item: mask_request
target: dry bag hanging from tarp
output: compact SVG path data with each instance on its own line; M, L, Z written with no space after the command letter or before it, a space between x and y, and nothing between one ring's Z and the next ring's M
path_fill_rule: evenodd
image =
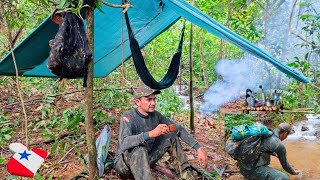
M177 51L174 55L172 59L168 70L166 74L160 82L157 82L150 73L146 66L144 59L141 53L140 47L138 43L133 34L129 20L128 14L126 13L125 12L125 16L128 32L130 43L130 47L135 67L138 74L142 81L148 86L153 89L164 89L169 87L173 84L176 79L179 72L180 60L181 62L182 47L184 36L184 31L185 27L183 27L179 44Z

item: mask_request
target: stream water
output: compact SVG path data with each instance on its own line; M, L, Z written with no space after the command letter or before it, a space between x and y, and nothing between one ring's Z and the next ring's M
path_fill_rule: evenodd
M320 132L320 116L315 116L315 118L311 118L306 121L302 121L294 125L295 134L289 135L287 139L283 143L285 144L287 152L287 157L289 162L293 167L301 170L302 174L295 176L290 176L290 179L297 180L303 179L308 180L313 180L320 179L320 136L315 134ZM271 166L278 169L282 169L278 159L273 157L271 161ZM302 128L305 131L301 131Z

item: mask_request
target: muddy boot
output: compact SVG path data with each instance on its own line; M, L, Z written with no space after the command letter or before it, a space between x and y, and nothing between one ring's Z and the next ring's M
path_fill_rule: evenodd
M185 169L190 166L186 155L183 150L182 147L181 143L179 139L176 135L175 133L171 133L160 137L156 139L153 145L154 148L150 150L149 154L150 160L150 164L153 165L160 159L161 159L163 155L167 152L169 153L171 161L173 162L176 172L180 173Z

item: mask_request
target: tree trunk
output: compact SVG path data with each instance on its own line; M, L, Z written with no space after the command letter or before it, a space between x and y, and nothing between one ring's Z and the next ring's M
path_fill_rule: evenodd
M207 77L205 60L204 59L203 49L202 34L200 29L198 33L199 45L199 50L202 66L202 79L205 83L205 88L208 89L208 84Z
M94 179L98 179L97 168L97 164L96 159L97 155L95 143L95 134L93 118L93 72L94 40L94 4L87 9L86 14L86 23L87 21L86 32L87 34L89 47L93 55L88 65L88 73L87 86L85 89L85 116L86 132L86 136L88 152L88 162L89 178L90 180Z
M192 23L191 25L190 34L190 38L189 55L190 60L189 65L189 74L190 78L189 85L189 91L190 109L190 126L191 134L195 134L194 116L194 112L193 95L193 82L192 78L193 74L193 29L194 27ZM194 0L192 0L191 3L192 4L194 4Z

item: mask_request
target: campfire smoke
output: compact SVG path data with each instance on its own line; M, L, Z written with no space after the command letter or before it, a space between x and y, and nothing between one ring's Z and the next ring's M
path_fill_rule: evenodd
M283 89L289 85L293 79L289 79L286 75L267 62L257 58L247 53L246 52L242 58L231 60L221 59L216 65L215 69L219 77L215 84L210 87L204 96L205 104L199 109L205 112L215 112L222 106L231 101L233 101L245 95L246 88L257 91L260 84L265 89ZM286 64L287 64L293 61L295 56L296 57L303 59L308 50L295 46L303 43L300 39L290 33L289 28L289 19L294 0L284 1L285 2L275 11L271 17L264 22L259 22L257 26L264 24L265 32L265 37L259 42L256 45L276 58ZM291 22L292 29L298 31L305 25L300 20L297 24L297 14L293 14ZM309 9L305 8L301 8L299 13L304 13ZM319 59L319 56L313 54L311 58L314 62L314 59ZM293 12L299 12L296 8Z

